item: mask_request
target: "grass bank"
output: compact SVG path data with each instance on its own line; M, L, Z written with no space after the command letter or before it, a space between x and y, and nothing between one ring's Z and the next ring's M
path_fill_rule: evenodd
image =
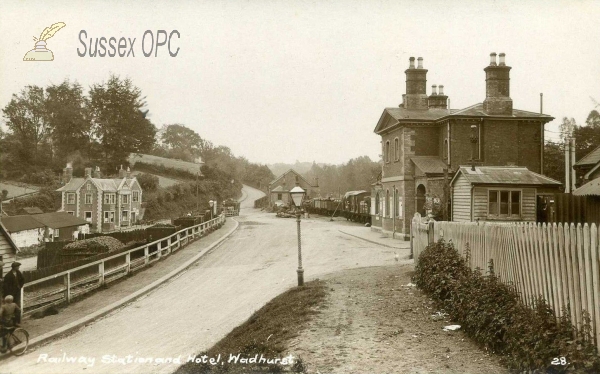
M177 369L176 374L223 373L245 373L254 372L275 373L285 371L300 372L304 371L302 359L295 356L290 364L287 348L289 341L298 335L314 315L318 313L317 307L324 301L326 295L325 282L317 280L306 283L304 287L295 287L276 297L255 313L245 322L232 331L208 351L200 352L196 357L198 362L189 362ZM286 359L283 363L274 359Z

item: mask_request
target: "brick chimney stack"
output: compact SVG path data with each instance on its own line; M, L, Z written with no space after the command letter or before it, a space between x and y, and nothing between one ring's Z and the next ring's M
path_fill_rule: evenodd
M121 178L125 178L126 176L126 172L122 167L122 166L121 164L118 174L120 179Z
M85 168L85 178L91 177L92 175L92 168Z
M69 182L72 178L73 174L73 170L72 163L70 162L68 162L63 170L63 183L65 184Z
M432 85L432 93L430 97L429 95L428 102L428 107L431 108L447 109L448 96L444 95L443 89L444 87L443 85L439 85L439 92L437 92L438 85Z
M513 103L510 97L510 78L509 74L511 67L506 65L504 52L499 54L500 60L498 65L496 61L496 52L490 55L490 65L485 68L486 78L486 98L483 103L483 109L486 114L497 115L512 115Z
M423 68L423 58L419 57L418 60L418 65L416 69L414 65L415 57L409 59L410 63L409 68L405 70L406 78L406 94L404 98L404 107L407 109L428 109L428 97L426 93L426 75L428 70Z
M101 178L101 175L99 166L96 166L95 171L94 169L93 177L96 178Z

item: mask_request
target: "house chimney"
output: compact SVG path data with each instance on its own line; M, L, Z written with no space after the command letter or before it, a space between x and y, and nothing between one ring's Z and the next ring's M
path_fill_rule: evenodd
M95 178L101 178L100 168L97 165L94 171L93 176Z
M68 162L63 170L63 183L65 184L69 182L72 178L73 174L72 162Z
M437 95L437 85L432 85L432 94L431 94L432 96Z
M509 74L511 67L505 64L505 53L500 53L500 65L496 65L496 54L492 52L490 64L484 70L486 74L486 98L483 103L483 109L486 114L493 115L512 115L513 105L512 99L510 97L510 79Z
M126 176L127 178L131 178L131 172L130 167L127 167Z
M409 69L405 70L406 78L406 88L405 103L404 107L407 109L428 109L428 98L426 92L426 78L427 70L423 68L423 60L420 56L418 59L418 67L414 69L414 57L410 57L410 62Z
M88 168L90 167L86 168L85 169L85 178L92 177L92 168Z
M122 166L121 164L118 174L120 179L121 178L125 178L126 176L126 172L122 167Z
M447 104L448 100L447 99L448 97L444 95L443 90L444 85L439 85L439 92L435 92L436 85L432 85L433 90L432 94L428 99L428 104L429 108L447 109Z

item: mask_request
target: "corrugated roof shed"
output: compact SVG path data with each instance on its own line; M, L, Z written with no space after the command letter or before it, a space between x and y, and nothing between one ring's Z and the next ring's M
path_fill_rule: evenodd
M79 226L88 224L89 222L83 219L70 214L65 212L50 212L52 213L47 213L31 216L36 220L41 223L45 226L55 229L59 229L65 227Z
M44 227L44 225L38 221L34 219L32 215L19 215L17 216L12 216L2 217L1 221L9 233L13 233L22 231L35 229Z
M471 184L516 185L541 186L559 187L562 183L537 173L531 171L524 167L494 166L484 166L476 167L474 171L469 167L461 166L459 170L453 179L455 181L459 174L463 175Z
M597 178L592 180L580 187L573 191L573 195L582 196L600 196L600 178Z

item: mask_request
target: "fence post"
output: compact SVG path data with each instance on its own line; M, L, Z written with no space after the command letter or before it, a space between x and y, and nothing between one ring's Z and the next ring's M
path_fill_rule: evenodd
M105 281L104 276L105 272L104 265L105 264L104 261L103 261L98 264L99 266L99 284L100 286L104 284Z
M161 257L161 241L157 242L157 258L160 259Z
M145 264L146 265L148 264L149 260L149 250L148 246L145 246L144 250Z
M428 229L427 227L428 239L428 245L432 244L435 242L434 235L434 222L435 221L431 220L427 223Z
M71 299L71 287L70 272L68 272L64 275L63 282L65 286L65 298L67 303L70 303Z
M129 274L131 270L131 260L130 256L131 252L127 252L126 257L126 263L127 267L126 268L126 274Z

